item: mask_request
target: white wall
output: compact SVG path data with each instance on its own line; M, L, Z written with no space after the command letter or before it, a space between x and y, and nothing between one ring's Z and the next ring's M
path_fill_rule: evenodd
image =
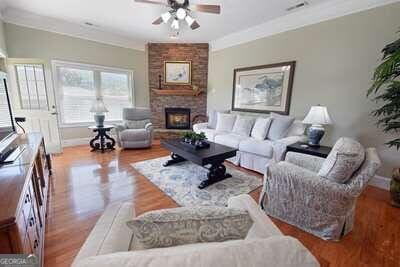
M5 23L4 28L6 39L7 50L9 58L38 58L43 59L49 62L54 59L114 67L134 70L135 94L135 101L136 106L149 106L149 96L147 72L147 56L145 51L134 50L100 43L45 31L19 26L13 24ZM93 135L86 127L75 127L73 128L62 128L61 133L62 139L67 139L84 138ZM0 35L0 50L1 46L1 33Z
M400 3L394 4L347 16L268 37L240 45L217 51L211 52L209 66L208 109L231 109L233 70L240 67L245 67L297 60L290 114L301 119L305 116L311 105L321 104L327 106L335 124L328 128L328 135L324 138L323 143L331 145L341 136L353 137L361 141L364 145L377 147L384 164L381 173L386 176L391 176L392 167L400 166L399 152L394 149L387 148L384 143L393 137L382 133L375 125L376 119L370 116L370 112L377 106L366 98L366 91L370 87L372 74L375 67L379 64L381 56L380 52L385 45L399 37L398 32L400 25Z

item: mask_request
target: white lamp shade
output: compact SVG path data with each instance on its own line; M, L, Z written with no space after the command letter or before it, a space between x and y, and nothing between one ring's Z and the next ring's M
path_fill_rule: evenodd
M332 121L329 115L327 108L323 106L312 106L309 112L303 121L304 124L314 124L321 125L332 124Z
M104 113L108 112L108 109L106 108L102 99L96 99L93 104L90 110L90 112L95 113Z
M179 21L176 19L174 19L171 25L172 29L177 30L179 30Z

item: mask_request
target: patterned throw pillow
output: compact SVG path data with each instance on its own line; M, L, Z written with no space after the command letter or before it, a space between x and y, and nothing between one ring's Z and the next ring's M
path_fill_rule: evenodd
M353 174L361 165L364 161L365 157L365 150L361 144L353 139L342 137L335 144L322 166L318 173L318 175L325 178L335 182L342 183L346 183L350 179Z
M133 235L131 243L130 250L138 250L154 248L167 247L196 243L213 242L220 242L237 239L244 239L253 223L247 211L237 209L221 207L184 207L180 208L159 210L148 212L126 223L133 231Z
M146 124L150 123L150 120L148 119L143 119L145 120L140 120L136 121L132 120L125 120L125 125L130 129L144 129L146 125Z

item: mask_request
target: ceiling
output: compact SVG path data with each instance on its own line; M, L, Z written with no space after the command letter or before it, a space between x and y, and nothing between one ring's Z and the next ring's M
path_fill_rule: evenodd
M0 0L0 5L3 10L3 14L16 10L56 19L75 24L84 25L86 21L95 24L93 28L133 39L139 43L156 42L171 42L169 26L163 24L158 26L152 25L152 21L158 17L163 12L167 11L166 7L148 4L137 3L131 0L18 0ZM182 29L178 40L172 41L186 42L209 42L234 32L239 31L297 11L286 12L287 7L300 3L302 0L190 0L191 4L219 4L222 8L222 13L218 15L194 12L192 14L201 25L199 29L192 31L185 24ZM310 4L307 8L333 0L307 0Z

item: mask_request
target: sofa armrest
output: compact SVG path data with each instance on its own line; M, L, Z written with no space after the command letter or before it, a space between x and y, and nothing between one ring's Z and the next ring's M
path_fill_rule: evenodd
M145 126L146 131L153 131L154 129L154 127L152 123L147 123Z
M208 128L208 124L207 122L205 123L198 123L193 125L193 131L199 134L199 133L203 132L201 131Z
M235 208L248 211L248 212L254 223L247 234L246 239L263 238L267 238L271 236L278 235L282 235L281 231L278 228L270 219L255 201L251 197L251 196L246 194L242 194L234 197L231 197L228 201L228 207Z
M299 153L293 152L289 152L287 153L286 154L285 161L304 168L316 173L318 173L321 168L323 163L324 163L325 159L320 157Z
M114 126L117 133L117 134L127 129L127 128L126 124L122 123L118 124L115 124Z
M92 230L73 262L72 266L83 259L93 256L95 256L129 250L131 239L131 231L126 224L127 220L132 220L134 216L134 208L132 203L116 203L108 206Z
M276 162L282 161L286 152L288 146L297 142L301 142L306 140L306 136L302 135L300 136L291 136L280 139L276 141L272 142L273 150L273 158L275 161Z

